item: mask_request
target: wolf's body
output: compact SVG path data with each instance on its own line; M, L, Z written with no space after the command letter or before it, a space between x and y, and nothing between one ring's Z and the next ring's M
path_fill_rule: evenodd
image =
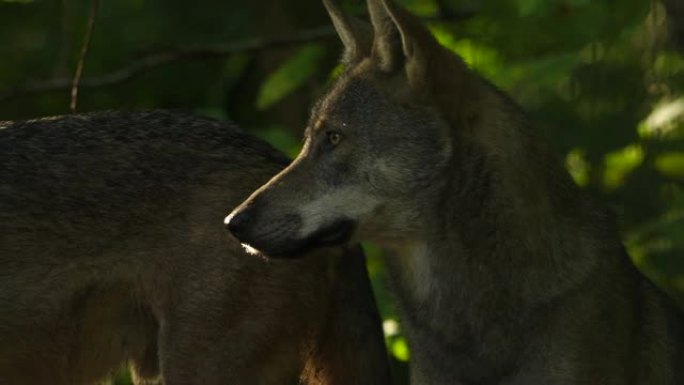
M347 70L313 110L303 151L287 169L272 179L229 216L229 228L245 242L271 256L286 255L312 247L359 238L374 241L387 251L387 261L411 349L412 383L424 385L448 384L567 385L684 385L684 318L672 302L633 267L607 214L575 186L553 151L537 136L533 123L502 93L466 68L460 59L439 45L417 19L388 0L368 0L372 29L338 10L330 0L323 0L346 47Z
M361 254L351 249L329 249L297 261L268 261L247 255L222 227L222 215L289 162L273 148L233 127L203 118L160 111L135 113L101 113L13 123L0 123L0 343L0 385L48 384L55 385L91 384L129 361L138 383L193 384L295 384L302 371L305 384L388 384L384 343Z

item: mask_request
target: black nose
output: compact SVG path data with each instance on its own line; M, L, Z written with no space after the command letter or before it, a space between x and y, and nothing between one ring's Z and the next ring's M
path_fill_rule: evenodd
M248 225L252 218L252 216L249 212L249 210L244 210L235 214L227 220L225 224L227 228L235 237L239 238L245 234Z

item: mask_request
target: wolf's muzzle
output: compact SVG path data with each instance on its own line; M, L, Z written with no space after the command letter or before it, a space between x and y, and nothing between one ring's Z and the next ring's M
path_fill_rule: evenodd
M303 220L298 215L292 214L269 220L266 224L262 223L264 220L254 206L247 206L235 211L225 218L224 222L225 226L237 240L246 245L261 252L265 255L274 258L293 258L298 257L310 250L321 247L342 245L348 242L354 232L356 225L355 221L345 218L341 218L332 222L309 235L304 237L297 236Z
M345 218L337 220L313 234L306 240L307 246L311 247L334 246L343 244L349 241L357 224L353 220Z
M247 228L252 219L252 214L247 210L244 210L229 216L225 219L224 223L226 227L236 238L241 240L244 236Z

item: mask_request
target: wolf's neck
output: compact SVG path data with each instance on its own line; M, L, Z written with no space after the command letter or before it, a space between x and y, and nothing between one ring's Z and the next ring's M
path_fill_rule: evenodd
M586 213L589 209L579 193L563 173L563 168L549 164L553 161L543 149L535 149L523 143L527 152L494 154L477 143L463 143L454 148L450 174L445 176L447 182L435 196L424 199L427 203L421 216L422 225L416 235L392 246L387 261L409 342L418 348L413 352L412 365L420 375L429 378L432 373L440 373L436 378L457 378L475 383L492 383L512 369L529 336L525 334L538 322L539 310L553 306L558 299L585 281L601 262L599 255L605 253L598 242L587 235L595 225Z
M389 262L403 301L410 306L419 307L426 316L439 320L439 325L455 325L469 323L484 327L489 320L500 320L551 301L582 282L595 268L606 248L590 235L596 233L601 221L593 219L592 209L566 174L561 165L541 141L524 132L515 132L515 127L504 127L502 137L488 137L484 140L454 140L452 163L445 173L446 183L433 199L428 198L422 217L422 232L393 249L398 258ZM608 248L620 245L611 243Z

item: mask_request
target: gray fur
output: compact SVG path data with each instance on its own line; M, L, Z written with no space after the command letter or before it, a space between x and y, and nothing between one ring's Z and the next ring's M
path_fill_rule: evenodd
M626 254L610 216L573 183L555 153L537 134L534 123L504 94L465 67L462 60L439 45L419 20L389 0L368 0L375 34L372 54L349 68L312 112L304 149L293 164L255 192L236 212L249 211L254 219L241 240L273 254L295 239L304 248L316 246L319 230L342 219L356 223L352 239L371 240L384 248L411 351L412 383L424 385L450 384L551 385L684 385L684 318L672 301L637 271ZM327 139L332 131L344 138L333 146ZM251 229L270 226L268 235ZM284 216L297 218L285 223L278 220Z
M63 385L91 384L130 361L137 384L294 384L299 376L306 384L387 384L389 380L384 343L361 252L354 249L326 249L296 261L271 261L247 255L222 226L222 217L246 195L284 167L289 161L268 145L232 126L187 114L153 111L131 113L111 112L2 123L0 133L0 385L48 384Z

